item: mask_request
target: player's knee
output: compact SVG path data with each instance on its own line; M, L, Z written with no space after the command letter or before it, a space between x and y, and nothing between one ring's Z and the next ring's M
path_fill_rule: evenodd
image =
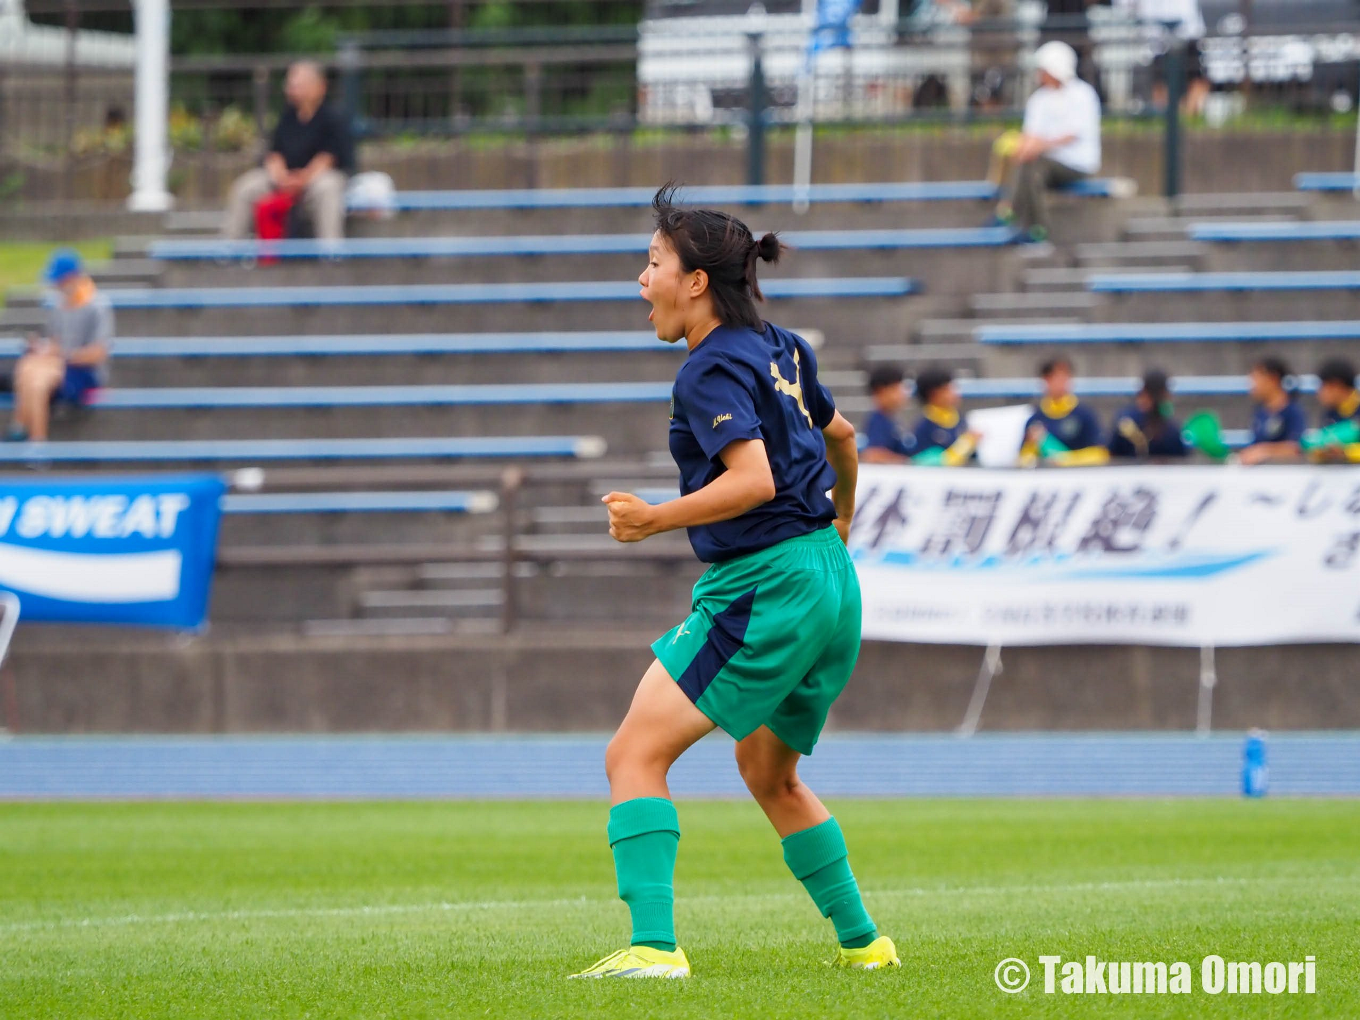
M659 767L664 774L665 769L658 755L651 751L635 738L620 732L611 739L605 750L605 768L606 776L611 783L621 776L634 774Z
M761 802L791 795L801 783L795 771L779 768L771 768L766 764L750 758L744 758L739 752L737 759L739 772L751 795Z

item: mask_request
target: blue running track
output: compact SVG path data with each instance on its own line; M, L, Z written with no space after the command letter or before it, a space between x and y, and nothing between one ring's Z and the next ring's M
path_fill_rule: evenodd
M561 736L422 736L22 737L0 740L0 799L93 798L288 798L605 797L602 761L607 735ZM966 740L947 735L829 735L802 767L803 776L822 794L837 796L1233 796L1239 791L1242 735L1226 734L1204 739L1180 733L984 734ZM1360 732L1331 734L1273 734L1269 739L1271 795L1360 796ZM672 787L679 796L728 796L745 794L733 764L731 740L719 734L702 741L681 759L672 774Z

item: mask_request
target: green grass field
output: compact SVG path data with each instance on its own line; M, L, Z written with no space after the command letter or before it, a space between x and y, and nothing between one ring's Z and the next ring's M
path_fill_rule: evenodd
M753 803L682 801L677 924L696 974L689 982L567 982L563 975L624 944L627 910L615 899L603 804L575 802L288 804L0 804L0 1015L6 1018L543 1017L1209 1017L1360 1017L1360 803L1345 801L835 801L872 914L897 941L905 965L900 972L845 973L822 966L834 948L833 933L783 867L777 839ZM1044 995L1039 955L1086 956L1108 960L1189 962L1195 975L1192 995ZM1233 961L1317 961L1316 995L1210 995L1200 990L1200 960L1211 952ZM1007 956L1026 960L1036 976L1026 992L1005 995L994 985L993 970Z

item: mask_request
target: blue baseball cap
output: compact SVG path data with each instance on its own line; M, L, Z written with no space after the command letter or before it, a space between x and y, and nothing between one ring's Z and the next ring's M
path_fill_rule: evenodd
M54 251L49 260L44 273L44 281L50 284L55 284L68 276L82 271L82 264L79 254L71 249L65 248Z

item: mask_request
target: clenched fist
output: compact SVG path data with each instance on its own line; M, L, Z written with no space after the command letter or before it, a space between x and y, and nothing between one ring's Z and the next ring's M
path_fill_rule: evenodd
M609 512L609 535L622 543L639 542L656 533L654 528L655 510L649 503L630 493L612 492L601 498Z

